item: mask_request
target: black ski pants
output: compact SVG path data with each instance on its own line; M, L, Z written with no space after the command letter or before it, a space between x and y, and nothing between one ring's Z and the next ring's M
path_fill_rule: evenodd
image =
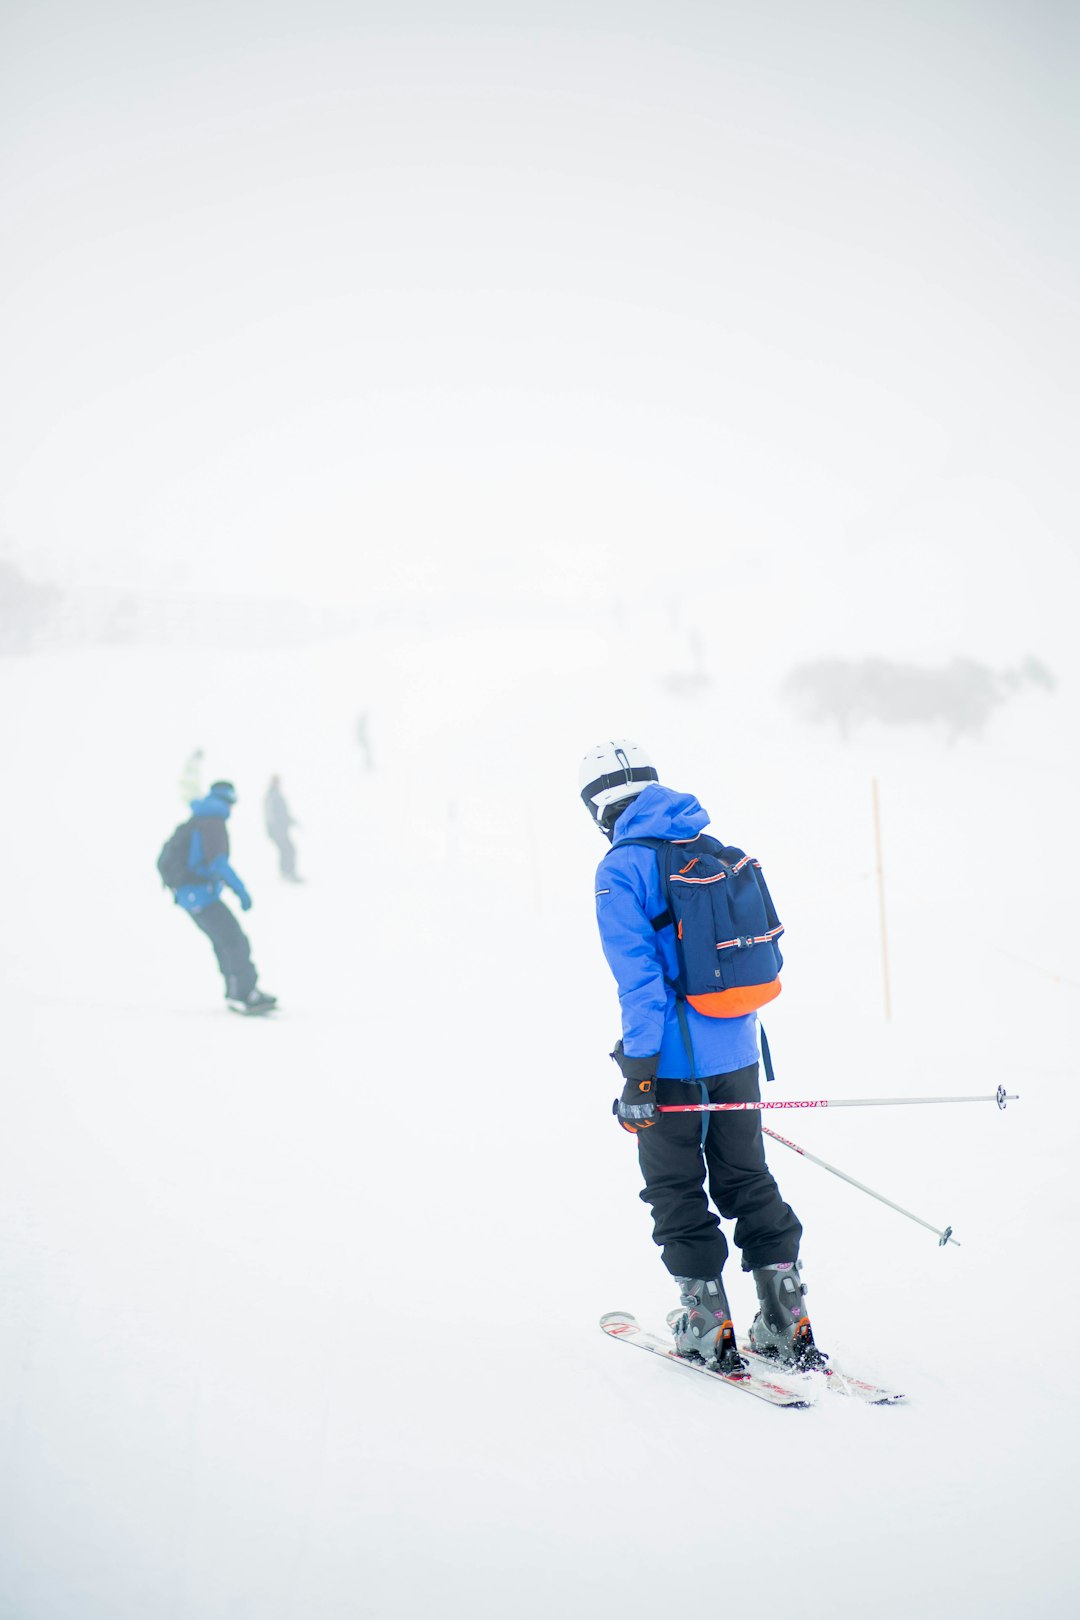
M189 913L197 926L210 938L226 987L226 997L232 999L245 999L256 986L257 974L251 959L249 942L233 913L223 901L217 900L198 912Z
M802 1228L794 1212L783 1200L766 1163L760 1117L757 1111L729 1113L662 1115L657 1125L638 1133L639 1160L645 1184L640 1198L653 1209L654 1240L661 1248L664 1265L673 1276L709 1279L720 1277L729 1249L717 1214L735 1221L734 1240L741 1251L743 1270L797 1259ZM656 1100L661 1104L704 1102L703 1086L710 1102L759 1101L758 1064L737 1071L692 1082L658 1079ZM705 1193L705 1177L715 1211Z

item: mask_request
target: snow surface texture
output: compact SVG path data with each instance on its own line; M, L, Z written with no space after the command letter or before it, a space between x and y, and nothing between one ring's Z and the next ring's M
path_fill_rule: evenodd
M555 625L403 632L277 655L115 649L0 662L0 751L17 768L7 795L3 931L4 1127L0 1141L2 1614L12 1620L152 1620L660 1615L711 1589L716 1612L747 1615L778 1603L808 1617L1060 1617L1077 1613L1075 1510L1077 1293L1067 1268L1075 1247L1077 965L1068 889L1075 815L1060 737L1076 730L1074 687L1003 709L977 744L870 727L848 744L794 722L757 677L692 701L671 696L632 653L642 629L630 621L603 634ZM649 745L670 784L699 793L718 833L760 855L787 926L785 994L767 1016L781 1098L1019 1091L1013 1105L772 1116L782 1132L959 1237L955 1249L776 1145L770 1162L804 1222L809 1303L820 1342L854 1369L909 1391L908 1406L884 1411L824 1398L812 1411L770 1411L607 1341L596 1319L617 1306L658 1328L676 1296L651 1244L631 1140L610 1119L617 1001L595 937L591 874L603 848L576 800L576 762L616 717ZM239 785L232 851L256 903L246 920L264 987L281 996L280 1018L247 1023L226 1013L208 944L159 888L153 860L181 811L174 784L193 746ZM279 771L296 818L303 888L280 883L259 806L270 772ZM869 782L881 787L895 1018L883 1019ZM753 1291L733 1262L728 1276L739 1328L748 1324ZM376 769L366 773L353 728L370 708ZM953 922L939 938L922 923L928 895Z

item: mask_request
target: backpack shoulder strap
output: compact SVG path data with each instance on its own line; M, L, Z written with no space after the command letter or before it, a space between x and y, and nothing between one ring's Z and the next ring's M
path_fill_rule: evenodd
M194 869L202 863L203 857L202 839L198 819L193 816L187 825L189 830L187 849L187 870L194 874Z
M616 848L633 847L641 847L653 850L657 857L662 895L667 901L669 890L669 877L672 845L669 841L657 838L643 838L629 838L620 840ZM673 923L674 919L670 909L670 904L666 904L664 910L657 916L650 919L651 927L657 932Z

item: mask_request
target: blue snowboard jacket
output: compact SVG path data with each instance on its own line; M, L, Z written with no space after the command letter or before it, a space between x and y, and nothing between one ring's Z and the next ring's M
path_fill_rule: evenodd
M229 863L229 844L226 824L231 807L227 801L212 794L193 801L190 808L196 823L192 830L188 864L190 873L202 881L188 881L175 891L175 903L190 913L198 913L220 898L223 886L227 885L243 903L250 903L249 893Z
M596 877L597 919L604 953L617 983L622 1013L622 1037L625 1054L636 1058L659 1054L658 1077L673 1079L700 1078L732 1072L758 1061L757 1020L755 1012L732 1018L709 1017L684 1004L693 1053L693 1071L680 1028L674 991L669 984L679 973L673 928L652 929L651 920L666 909L655 851L637 846L621 847L621 840L643 836L674 841L692 840L708 826L709 818L695 797L650 782L616 821L612 847L598 866Z

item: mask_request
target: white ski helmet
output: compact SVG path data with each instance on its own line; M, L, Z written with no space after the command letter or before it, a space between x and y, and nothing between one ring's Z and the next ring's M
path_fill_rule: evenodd
M579 770L579 786L582 799L598 826L605 827L605 813L610 806L625 801L641 792L649 783L658 781L658 773L644 750L633 741L624 738L600 743L585 755Z

